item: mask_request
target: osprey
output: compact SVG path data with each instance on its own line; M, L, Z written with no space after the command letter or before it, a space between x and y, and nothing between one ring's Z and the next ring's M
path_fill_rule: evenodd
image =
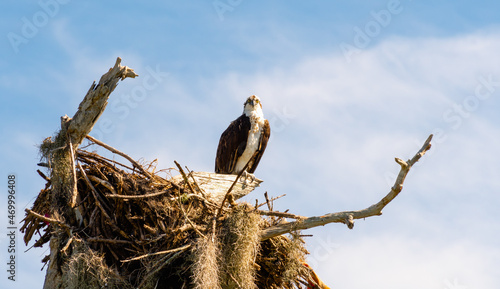
M270 126L268 120L264 119L261 102L257 96L253 95L245 101L243 114L235 120L231 122L227 129L222 134L219 143L215 163L215 172L225 174L239 174L245 167L248 164L244 173L246 178L247 173L253 174L263 154L270 136Z

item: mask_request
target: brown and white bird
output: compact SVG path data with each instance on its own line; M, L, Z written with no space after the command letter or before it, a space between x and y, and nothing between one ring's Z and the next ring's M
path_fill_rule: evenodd
M252 95L245 101L243 114L235 120L231 122L227 129L221 135L217 151L215 163L215 172L223 174L238 174L248 165L244 172L246 182L247 174L253 174L259 163L266 148L270 135L270 126L268 120L264 119L261 102L258 96Z

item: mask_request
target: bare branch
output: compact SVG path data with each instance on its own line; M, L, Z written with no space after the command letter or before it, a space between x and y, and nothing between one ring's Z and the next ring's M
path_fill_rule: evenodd
M55 219L43 216L29 209L25 209L25 211L26 213L35 217L45 222L53 224L61 227L69 231L70 229L70 227L66 224L62 222Z
M117 86L119 80L122 80L128 77L133 78L138 76L133 69L121 65L121 58L118 57L113 68L112 68L102 76L98 84L94 82L91 86L84 99L80 104L78 110L70 121L68 128L68 132L71 138L75 150L92 129L95 124L106 107L109 96Z
M184 251L191 247L191 244L187 244L187 245L177 248L164 251L162 251L151 253L146 254L136 257L120 261L123 262L129 262L142 259L148 257L153 256L160 255L177 252L182 251Z
M104 195L108 198L128 199L136 199L149 198L159 196L171 192L168 190L165 190L154 193L153 193L142 195L127 195L109 194Z
M404 181L410 169L431 147L432 133L427 139L421 149L417 152L413 158L405 162L400 159L396 158L396 162L401 166L401 168L394 185L388 194L377 203L365 209L357 211L347 211L328 214L321 216L310 217L305 219L270 227L263 230L261 236L261 240L264 240L284 234L297 230L302 230L325 225L331 223L346 223L350 229L354 224L354 219L359 219L381 215L383 208L397 196L402 190Z
M100 184L105 187L111 192L111 196L117 195L115 188L108 182L97 177L92 175L87 176L93 181ZM107 194L106 196L108 196Z
M188 179L187 175L186 175L181 166L178 162L174 160L174 162L178 168L185 182L188 186L191 192L194 194L196 193Z
M119 155L123 157L132 163L134 167L135 167L141 171L144 175L150 179L152 178L151 174L145 170L142 166L129 156L126 154L102 142L88 135L87 134L86 138L95 143L109 150L114 153Z
M273 211L268 211L256 210L255 212L260 215L274 216L279 217L302 220L300 219L306 219L306 217L301 216L290 213Z
M276 200L285 196L286 196L286 194L282 194L282 195L275 197L271 199L270 200L266 199L266 202L264 202L260 204L256 204L256 208L255 206L256 209L267 204L267 201L270 201L272 202ZM258 203L258 200L255 201Z
M87 238L86 241L89 242L103 243L118 244L132 244L133 242L125 240L113 239L106 239L91 237L93 238Z
M77 178L76 173L75 160L75 156L72 143L71 142L71 138L68 138L68 145L70 153L71 158L70 156L71 173L72 177L71 181L71 187L72 193L71 191L70 207L73 208L75 207L78 200Z

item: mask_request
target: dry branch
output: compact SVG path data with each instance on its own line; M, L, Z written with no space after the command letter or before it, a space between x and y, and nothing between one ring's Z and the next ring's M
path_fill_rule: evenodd
M302 220L307 218L305 217L289 213L283 212L272 211L268 211L256 210L256 214L257 213L260 215L274 216L278 217L295 219Z
M38 219L43 221L49 223L59 226L67 230L71 229L70 228L68 225L60 221L44 216L41 215L29 209L25 209L25 212L29 215L31 215Z
M161 191L154 193L142 195L124 195L110 194L106 194L106 197L109 198L129 199L141 199L150 198L170 193L168 190L163 190L165 191Z
M269 200L266 196L266 201L260 204L258 204L258 200L256 198L256 205L255 207L256 209L267 204L269 204L269 202L272 202L276 200L285 196L286 196L286 194L282 194L282 195L275 197Z
M151 178L151 174L149 173L139 164L132 158L126 154L102 142L88 135L87 134L86 138L95 143L109 150L114 153L119 155L123 157L132 163L134 167L139 169L143 174L149 178Z
M189 244L178 248L162 251L151 253L146 254L136 257L125 260L120 261L123 262L129 262L139 260L144 258L158 255L162 255L166 254L173 253L181 251L184 251L190 248L192 246Z
M382 213L382 209L398 195L402 190L404 181L410 169L431 147L431 140L433 135L430 135L425 142L421 149L417 152L413 158L405 162L400 159L396 158L396 162L400 164L401 168L394 185L388 194L377 203L365 209L357 211L347 211L328 214L321 216L310 217L305 219L270 227L263 230L261 236L261 240L265 240L271 238L298 230L302 230L324 225L335 222L347 224L351 229L354 224L354 219L360 219L383 214Z
M112 68L102 76L98 84L94 82L91 86L84 99L80 104L78 110L70 121L67 131L72 140L74 152L91 130L98 119L105 109L109 95L113 92L117 85L119 80L123 80L128 77L133 78L138 76L133 69L121 65L121 58L118 57L113 68Z

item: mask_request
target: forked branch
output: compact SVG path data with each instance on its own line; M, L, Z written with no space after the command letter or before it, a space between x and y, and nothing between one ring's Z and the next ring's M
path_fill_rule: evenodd
M432 133L427 139L421 149L416 153L414 157L406 161L396 158L396 162L401 166L401 168L394 185L391 189L390 192L377 203L372 205L368 208L356 211L347 211L327 214L322 216L315 216L292 222L278 225L267 228L262 231L261 240L264 240L297 230L307 229L328 224L329 223L345 223L349 228L353 228L355 219L360 219L374 216L381 215L383 208L395 198L402 190L404 181L410 169L431 147L431 140L433 136Z

